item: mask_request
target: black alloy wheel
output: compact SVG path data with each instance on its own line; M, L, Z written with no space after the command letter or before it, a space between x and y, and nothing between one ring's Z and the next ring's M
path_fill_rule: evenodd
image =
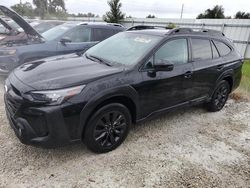
M118 147L125 139L129 131L131 123L131 116L129 111L123 104L114 103L105 106L101 108L91 117L89 122L86 128L84 136L84 141L88 148L94 152L101 153L108 152Z
M97 122L94 132L94 137L96 142L98 142L101 146L105 147L109 147L113 145L118 142L121 138L123 134L126 129L127 124L125 118L124 114L123 114L118 111L112 111L103 115Z
M230 87L228 82L224 80L218 84L218 85L213 95L212 99L208 104L208 110L213 112L220 111L224 106L228 98L230 91Z

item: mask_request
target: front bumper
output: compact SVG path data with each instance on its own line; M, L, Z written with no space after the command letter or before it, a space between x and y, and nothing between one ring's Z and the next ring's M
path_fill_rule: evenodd
M25 101L22 97L18 95L13 87L6 92L4 97L6 112L10 124L14 131L16 135L23 144L32 145L38 146L46 148L52 148L65 145L74 142L81 141L81 138L77 138L74 133L78 123L79 115L73 114L68 113L70 108L71 104L64 104L64 106L37 106L31 105ZM71 125L70 125L66 122L71 122ZM72 123L77 123L73 126Z

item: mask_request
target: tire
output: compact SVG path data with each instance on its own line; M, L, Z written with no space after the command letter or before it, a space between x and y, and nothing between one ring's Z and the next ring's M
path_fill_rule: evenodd
M224 80L222 80L217 86L211 100L207 105L207 110L211 112L215 112L219 111L223 108L227 101L230 91L230 86L228 82Z
M84 134L84 143L86 144L87 148L96 153L105 153L113 150L119 146L124 141L128 134L130 127L132 123L130 111L124 105L117 103L113 103L102 107L93 114L87 124Z

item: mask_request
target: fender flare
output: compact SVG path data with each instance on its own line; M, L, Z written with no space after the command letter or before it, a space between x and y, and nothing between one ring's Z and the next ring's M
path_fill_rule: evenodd
M135 89L131 86L129 85L125 85L127 86L121 86L107 89L97 94L88 101L88 102L83 108L80 114L80 122L79 127L77 133L78 138L80 138L81 140L83 132L87 124L87 122L91 114L98 105L107 100L116 97L126 97L130 99L135 104L136 108L136 114L138 114L139 108L139 98L138 94Z
M221 74L216 81L216 83L214 87L211 92L210 97L212 97L220 81L221 81L225 78L227 77L231 77L233 82L232 84L232 88L233 88L234 82L234 78L233 73L234 73L233 69L230 69L226 71Z

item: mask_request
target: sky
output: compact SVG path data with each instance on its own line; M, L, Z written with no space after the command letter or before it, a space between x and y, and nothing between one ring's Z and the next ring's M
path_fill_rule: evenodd
M237 11L249 12L250 2L249 0L196 0L121 0L122 4L122 11L128 16L140 18L145 18L147 15L152 14L159 18L180 18L182 4L184 4L183 18L194 18L200 13L204 12L206 9L211 8L215 5L222 5L225 9L225 16L234 16ZM66 8L69 13L86 13L91 12L97 14L101 16L110 9L109 8L106 0L65 0ZM20 2L20 0L1 0L1 4L6 6L10 6L16 3ZM22 0L22 2L32 2L32 0Z

